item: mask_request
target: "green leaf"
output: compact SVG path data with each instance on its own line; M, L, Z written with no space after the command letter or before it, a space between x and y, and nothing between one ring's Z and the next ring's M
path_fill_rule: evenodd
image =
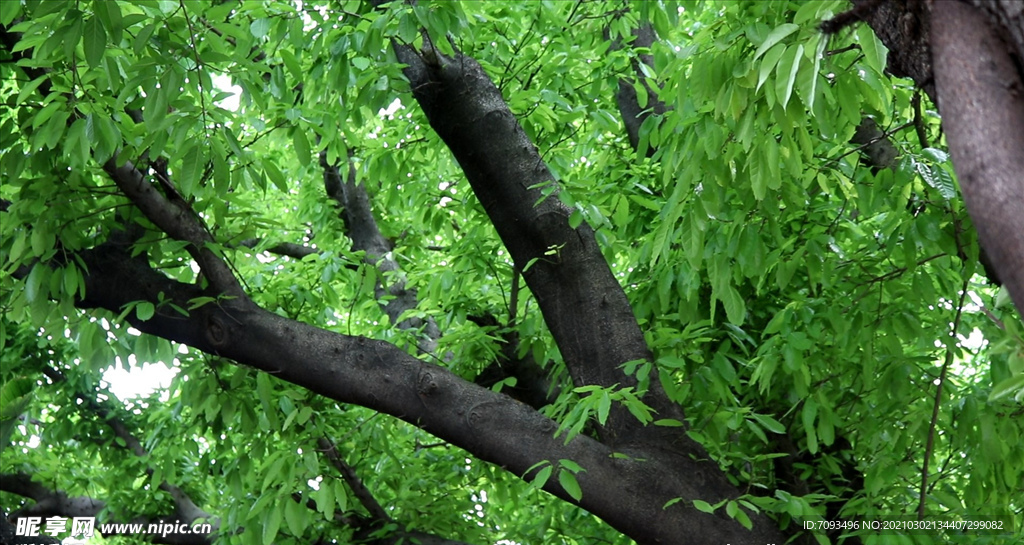
M281 49L279 52L283 62L293 78L297 80L304 80L306 75L302 70L301 65L297 57L290 51L286 49Z
M729 322L735 325L742 325L746 315L746 303L738 292L733 286L729 286L725 289L715 293L717 297L722 300L726 311Z
M537 474L531 481L531 485L537 488L543 488L547 482L551 475L553 468L551 465L547 465L539 470Z
M270 20L266 18L255 19L251 24L249 28L252 35L253 36L258 39L266 38L270 28Z
M282 510L276 507L271 507L264 511L264 515L262 533L262 543L265 545L272 545L276 539L282 520Z
M311 153L310 144L305 134L300 128L296 127L293 132L292 137L293 146L299 161L303 166L308 166L311 162Z
M573 473L578 473L585 470L580 465L572 460L568 459L559 459L559 465L567 469Z
M769 173L764 156L758 153L748 155L747 171L749 176L749 180L754 198L759 201L763 200L767 193Z
M756 90L760 90L763 84L776 66L779 60L788 48L783 44L775 44L768 52L760 62L758 80Z
M155 306L151 303L147 301L142 301L135 306L136 314L137 318L142 321L147 321L153 317L155 313Z
M886 66L887 50L877 37L869 25L857 25L855 32L858 41L864 54L865 61L877 74L883 74Z
M133 42L133 50L136 55L140 55L148 44L151 37L158 27L157 23L151 23L138 32Z
M77 63L76 54L77 44L82 40L83 28L83 13L77 10L69 10L67 20L69 24L65 24L55 35L55 38L60 39L63 43L65 56L70 63Z
M760 426L750 420L745 420L744 422L749 430L764 444L769 444L769 441L766 435Z
M35 385L34 381L25 377L19 377L8 381L0 385L0 420L8 420L13 419L20 415L25 409L31 399L31 395Z
M708 514L714 513L715 509L708 503L702 500L694 500L693 503L694 507L698 510L705 513L710 513Z
M333 521L336 502L334 490L329 481L324 480L319 483L319 489L313 494L315 499L318 512L324 515L324 518L329 521Z
M184 155L182 162L181 175L178 181L178 186L183 196L187 198L195 195L197 186L203 170L205 161L203 159L201 145L197 143L190 146Z
M808 446L808 450L813 454L817 452L818 448L816 430L814 424L817 414L818 404L813 398L806 398L803 409L801 413L802 421L804 430L807 436Z
M48 253L54 247L56 239L55 234L43 225L36 225L32 232L30 239L32 251L32 255L41 257Z
M284 193L288 193L288 186L287 181L284 175L274 162L268 159L263 161L264 169L267 175L277 188Z
M803 44L799 44L795 48L791 48L787 50L780 60L777 69L776 92L779 102L784 108L788 104L797 76L804 49Z
M790 23L785 23L772 30L758 48L752 60L756 60L769 49L776 45L783 39L799 29L798 25Z
M107 42L107 37L106 32L101 22L96 16L86 21L83 33L83 41L85 56L87 62L90 68L94 68L98 66L103 58Z
M348 510L348 498L346 488L346 484L341 480L337 480L334 484L335 487L334 494L339 511L344 512Z
M758 422L761 426L770 431L777 434L785 434L785 427L779 422L770 416L755 413L751 413L751 417Z
M121 40L124 26L121 11L117 2L112 2L105 0L94 0L93 5L94 12L109 32L111 38L111 42L116 46Z
M21 4L20 0L15 2L0 2L0 24L6 27L9 26L13 20L21 14Z
M620 195L617 201L613 218L615 225L619 227L623 227L627 226L630 218L629 213L629 199L624 196Z
M937 163L946 163L949 159L949 154L942 150L934 148L929 147L922 150L922 155L928 158Z
M604 425L606 424L609 414L611 405L611 399L609 393L605 391L601 395L598 404L598 420L599 424Z
M32 118L31 128L36 129L49 120L60 108L64 106L64 103L59 100L53 100L37 112Z
M1001 381L993 387L988 397L988 402L993 402L1024 390L1024 373L1016 376L1005 379Z
M582 497L582 491L578 482L574 474L566 469L560 469L558 476L559 483L565 492L576 501L580 501Z
M16 102L20 105L24 104L27 98L45 81L49 81L50 77L49 74L45 74L34 79L27 84L22 86L17 97Z
M935 168L933 180L935 189L937 189L944 198L948 200L953 200L958 197L956 184L948 166L944 164Z
M9 253L8 258L11 263L17 263L22 254L27 247L27 231L22 230L14 236L14 240Z
M20 377L5 382L0 388L0 454L4 451L10 443L15 430L20 423L19 417L29 406L33 398L32 389L35 383L31 379ZM0 350L5 344L0 340Z
M745 528L751 530L753 525L751 520L745 511L741 510L737 510L737 511L733 517L738 522Z

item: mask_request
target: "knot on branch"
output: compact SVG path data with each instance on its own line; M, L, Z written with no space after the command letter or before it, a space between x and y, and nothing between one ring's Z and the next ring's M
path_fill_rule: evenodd
M437 392L439 387L432 373L426 371L422 371L418 379L418 385L417 390L420 396L430 396Z
M208 321L206 332L207 340L215 347L223 347L228 342L228 333L227 328L222 320L216 316L211 316Z
M476 428L481 426L481 424L485 418L487 410L486 405L489 403L485 402L486 403L481 403L474 406L470 409L466 416L466 423L472 428Z

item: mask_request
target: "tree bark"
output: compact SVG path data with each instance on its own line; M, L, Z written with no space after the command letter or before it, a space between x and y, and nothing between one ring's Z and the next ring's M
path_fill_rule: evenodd
M980 9L961 2L934 2L932 9L932 44L939 106L964 198L978 232L980 241L1018 309L1024 310L1024 88L1019 65L1015 65L1010 44L1004 41L1005 31L1001 32Z

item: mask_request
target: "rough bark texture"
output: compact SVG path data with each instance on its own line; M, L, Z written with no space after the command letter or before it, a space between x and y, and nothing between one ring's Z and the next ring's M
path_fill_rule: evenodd
M934 85L928 39L929 33L929 23L923 0L853 0L854 8L864 10L859 15L874 31L882 41L889 48L888 67L889 72L898 77L906 77L914 80L934 99Z
M85 298L76 303L81 307L116 311L135 301L164 301L186 309L196 297L215 297L217 302L194 308L186 319L163 303L148 321L130 313L125 320L142 331L250 366L340 402L357 404L404 419L519 476L538 464L570 458L586 470L577 475L583 499L576 501L552 478L543 487L552 494L583 507L642 544L686 543L691 541L763 544L784 541L773 522L757 515L751 532L725 515L708 515L693 508L692 499L713 502L740 495L701 447L676 429L642 425L625 410L617 407L601 434L603 442L581 435L568 442L554 435L557 424L523 403L461 379L442 367L424 362L385 342L337 334L268 312L251 302L225 261L206 247L213 239L191 207L172 193L162 194L130 163L107 162L105 172L140 211L171 238L189 243L187 249L199 264L206 283L179 283L153 268L144 253L132 257L133 235L115 232L105 243L78 253L85 266ZM476 62L462 56L428 66L414 50L402 50L415 93L433 125L455 154L538 301L576 384L636 386L636 380L622 373L623 362L651 357L627 300L604 260L589 226L569 227L569 212L554 195L544 196L538 184L552 183L551 175L497 91ZM658 418L684 418L679 408L665 397L656 378L643 400L658 411ZM667 502L683 499L665 510Z
M468 57L440 60L440 66L431 66L409 47L396 48L400 61L410 66L406 70L416 98L437 133L450 148L535 297L576 385L636 386L635 378L626 376L619 367L626 362L651 357L626 296L604 260L591 229L585 223L572 230L568 221L571 211L557 199L557 187L549 170L495 87L477 63ZM640 427L627 411L619 410L611 417L604 438L612 443L620 442ZM677 407L666 399L654 379L646 401L664 417L680 417Z
M341 402L357 404L401 418L520 476L541 461L572 459L587 470L577 475L584 496L576 502L551 478L544 489L591 512L642 544L707 543L758 544L786 542L770 520L754 516L754 531L747 531L728 517L707 515L691 507L695 498L713 503L739 494L701 448L677 430L643 426L618 406L597 440L582 435L567 443L553 435L557 424L524 404L461 379L441 367L418 360L389 343L333 333L265 311L248 299L227 264L204 246L213 240L186 203L165 199L132 165L110 162L105 171L139 210L170 237L187 242L208 283L207 287L176 282L151 267L145 255L131 257L131 245L114 236L104 244L79 253L87 266L86 297L78 305L118 311L131 302L168 300L184 308L196 297L233 296L193 310L186 320L163 305L149 321L126 317L136 329L232 359ZM622 373L622 363L651 357L624 293L607 265L589 226L569 227L570 211L557 199L553 178L494 85L475 61L459 54L453 58L400 46L396 49L417 100L435 129L452 151L539 304L576 385L636 386L636 380ZM929 20L922 0L871 1L876 8L864 16L891 49L891 71L912 77L934 94L929 39L935 40L938 92L964 191L985 245L1001 249L994 257L1020 308L1024 247L1020 152L1023 148L1020 81L1006 76L1020 70L1020 57L1000 56L998 36L1020 43L1021 10L1006 0L975 0L984 21L1003 20L997 32L956 11L964 7L954 2L935 3L936 19ZM667 400L655 377L644 400L658 411L657 418L684 418L679 407ZM975 21L950 33L942 17ZM366 245L369 253L380 241L371 236ZM666 502L684 499L664 510Z
M950 146L953 162L969 212L979 234L979 240L997 278L1007 287L1018 310L1024 311L1024 151L1024 86L1024 3L1017 0L948 0L927 2L923 0L853 0L854 9L844 25L859 19L867 23L889 49L889 71L896 75L912 78L937 103Z
M932 7L932 40L939 105L964 198L978 231L980 241L1019 309L1024 309L1024 91L1019 64L1014 63L1010 45L1003 38L1008 32L1000 30L982 10L961 2L936 2Z

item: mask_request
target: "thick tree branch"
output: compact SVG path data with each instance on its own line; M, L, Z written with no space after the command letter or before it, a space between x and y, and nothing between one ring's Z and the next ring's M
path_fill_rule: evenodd
M622 364L652 357L625 294L601 254L592 229L584 223L573 229L569 224L570 211L557 197L558 185L496 88L476 61L458 53L453 59L434 51L428 63L411 46L393 45L412 88L431 125L454 155L538 303L576 385L636 386L636 379L623 373ZM719 468L709 459L701 446L684 435L666 432L654 426L643 427L623 408L616 406L600 434L604 443L626 451L629 444L646 445L643 456L652 456L643 466L650 471L655 451L672 460L673 469L650 481L636 481L622 473L621 482L649 485L675 474L689 481L683 486L698 495L679 494L686 499L715 495L722 498L738 495ZM678 518L690 521L664 538L653 535L676 523L667 515L653 528L632 518L627 524L620 516L599 516L639 542L679 543L688 535L700 535L711 540L736 543L781 541L774 524L762 516L755 516L755 531L748 532L732 520L720 520L704 533L694 529L713 520L688 505L676 504L681 511ZM683 419L681 408L667 399L655 375L643 400L657 411L659 418ZM493 425L506 427L513 415L501 410ZM638 489L618 494L619 498L637 494L647 496ZM588 492L584 491L582 504L588 501ZM513 448L530 451L521 444Z
M835 33L848 26L864 20L888 48L887 71L898 77L907 77L912 79L935 101L935 85L932 73L932 61L929 46L929 22L923 11L925 2L921 0L851 0L854 8L830 20L822 23L822 29L827 33Z
M327 195L338 204L340 216L352 241L353 249L366 251L366 260L376 266L380 272L399 271L399 265L391 256L392 243L380 232L373 214L365 184L356 181L356 170L350 152L347 178L343 178L337 165L328 164L326 151L320 154L320 164L324 171L324 182ZM509 376L515 376L519 382L508 393L537 409L552 402L550 384L543 369L530 357L520 359L514 354L518 344L507 339L502 346L502 356L483 371L475 382L487 387ZM398 278L385 290L381 284L377 286L377 299L390 295L383 308L393 324L405 311L416 308L418 302L416 291L405 287L405 282ZM402 329L422 330L417 345L421 353L434 353L441 331L431 316L423 319L413 317L398 322L397 326ZM518 274L513 275L513 297L517 296ZM488 325L498 326L496 321ZM509 309L516 308L514 302Z
M1024 69L1024 7L1014 0L971 0L938 2L883 0L853 0L854 8L822 26L829 33L860 21L867 22L889 50L888 69L894 75L911 78L938 104L950 145L951 154L967 207L976 226L983 251L983 264L989 277L1006 284L1018 309L1024 309L1024 232L1021 228L1024 161L1021 117ZM960 22L950 13L971 18ZM1005 278L1012 273L1015 280Z
M705 515L681 501L666 511L661 508L672 498L716 500L737 495L713 462L696 460L661 449L636 450L626 447L615 449L628 455L627 459L612 456L614 450L582 435L568 442L554 435L557 424L526 405L463 380L443 368L416 359L395 346L380 341L336 334L267 312L246 299L235 299L194 308L187 319L176 313L159 312L145 322L130 314L127 319L137 329L251 366L335 400L360 405L401 418L517 475L531 477L526 471L540 462L572 459L586 470L576 475L584 495L576 502L552 477L543 488L565 500L580 505L643 544L678 543L681 536L695 533L734 543L782 541L771 522L756 516L754 533L725 517ZM79 303L83 308L121 309L126 303L142 300L157 302L161 291L165 299L180 305L205 293L199 286L172 281L152 268L143 257L130 258L126 246L108 243L79 254L87 266L85 278L87 298Z
M600 251L591 228L584 223L574 229L569 226L570 210L557 198L558 186L536 149L478 62L461 54L452 59L436 53L440 67L431 67L410 47L396 44L395 49L413 89L413 93L434 128L454 154L507 249L537 300L576 386L595 384L605 386L636 386L636 378L624 375L621 366L628 361L650 359L650 354L627 299ZM616 407L602 436L611 443L639 439L638 421L622 408ZM645 400L663 418L682 418L681 411L665 397L655 377Z
M939 104L954 163L966 204L979 234L979 239L1001 280L1008 289L1017 308L1024 313L1024 151L1024 84L1020 68L1010 55L1011 48L981 10L960 2L935 2L932 7L932 42Z

